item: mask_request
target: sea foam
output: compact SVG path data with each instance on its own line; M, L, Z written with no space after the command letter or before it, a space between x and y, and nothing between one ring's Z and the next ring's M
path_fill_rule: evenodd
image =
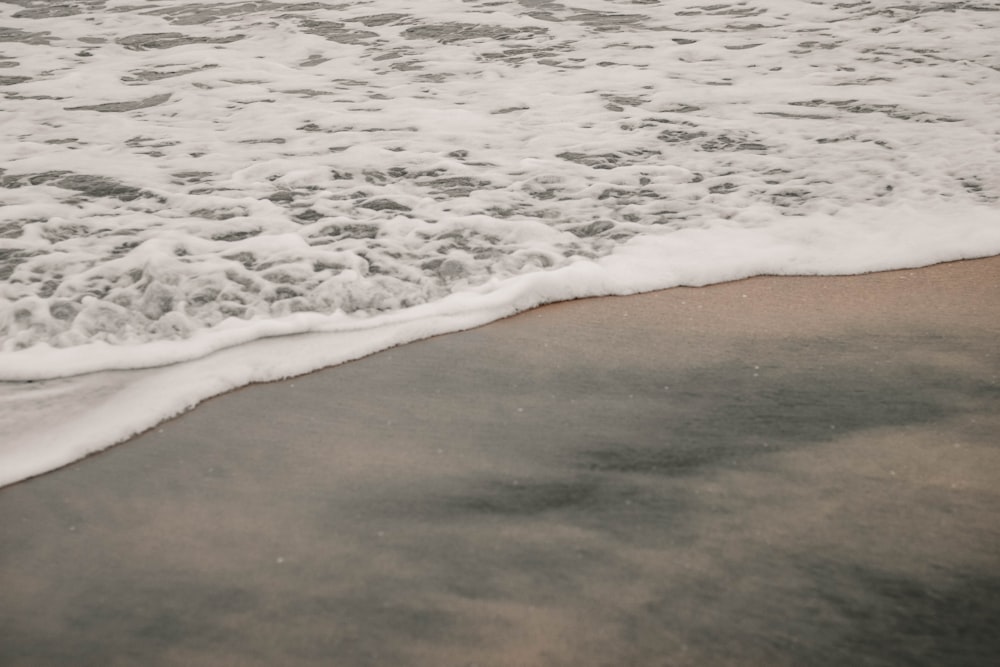
M548 301L724 281L757 274L838 274L898 268L1000 253L1000 61L992 39L1000 30L1000 10L970 3L902 4L879 0L837 4L774 0L721 4L710 2L372 0L340 4L317 2L20 1L3 5L0 148L0 485L41 473L128 437L210 396L250 382L288 377L419 338L478 325Z

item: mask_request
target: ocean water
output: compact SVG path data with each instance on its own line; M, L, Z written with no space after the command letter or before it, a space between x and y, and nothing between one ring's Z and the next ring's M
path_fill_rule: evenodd
M255 381L288 377L434 334L472 327L548 301L732 280L756 274L844 274L1000 254L1000 9L994 3L759 0L731 3L654 0L418 0L185 2L176 0L6 0L0 11L0 485L44 472L122 440L215 394Z

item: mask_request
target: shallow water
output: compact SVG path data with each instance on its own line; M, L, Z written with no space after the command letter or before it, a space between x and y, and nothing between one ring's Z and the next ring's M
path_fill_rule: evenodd
M890 219L896 206L995 207L1000 191L994 150L999 61L991 46L1000 13L968 2L909 5L880 1L822 5L800 2L481 2L374 0L358 2L4 2L3 163L0 167L1 349L11 351L43 343L65 348L102 341L118 344L189 338L201 330L304 312L365 314L401 309L494 279L604 256L637 235L663 235L683 229L767 227L792 216L845 212L857 205L878 207Z
M951 3L909 5L881 0L837 4L771 0L726 4L699 2L369 0L358 2L188 2L106 0L54 3L26 0L0 4L0 92L3 114L0 136L0 426L0 485L35 475L116 443L211 396L253 382L287 377L431 335L468 328L550 301L725 281L758 274L860 273L1000 253L1000 165L996 158L1000 72L993 37L1000 28L1000 12L990 5ZM138 370L164 366L164 376Z

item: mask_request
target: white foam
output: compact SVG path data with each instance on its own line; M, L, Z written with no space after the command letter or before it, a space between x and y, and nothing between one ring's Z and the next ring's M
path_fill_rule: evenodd
M0 60L4 121L0 128L0 382L0 485L43 472L122 440L219 392L252 382L291 376L426 336L475 326L535 305L562 299L718 282L758 274L853 274L1000 253L999 60L990 36L1000 30L1000 14L955 4L908 8L891 2L827 5L781 0L725 5L709 2L630 4L600 0L563 3L370 0L341 6L306 3L89 3L72 16L7 4L2 9L8 60Z

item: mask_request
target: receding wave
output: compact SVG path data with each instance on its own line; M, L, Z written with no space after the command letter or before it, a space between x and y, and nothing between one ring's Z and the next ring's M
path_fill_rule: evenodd
M190 338L200 332L304 313L370 315L403 309L496 280L606 256L635 236L662 236L689 229L760 228L817 213L835 216L861 203L891 212L897 204L995 207L1000 191L996 150L999 61L990 43L1000 24L1000 12L962 2L907 6L885 2L820 5L809 3L439 2L392 0L331 4L319 2L22 2L5 4L3 77L5 161L0 176L1 350L11 353L38 345L67 348L101 342L121 346Z
M547 301L716 282L763 273L855 273L1000 253L1000 57L996 48L1000 11L990 3L863 0L849 3L620 0L419 0L178 2L173 0L15 0L0 4L0 97L0 433L1 484L37 474L114 443L210 396L249 382L286 377L425 336L480 324Z

